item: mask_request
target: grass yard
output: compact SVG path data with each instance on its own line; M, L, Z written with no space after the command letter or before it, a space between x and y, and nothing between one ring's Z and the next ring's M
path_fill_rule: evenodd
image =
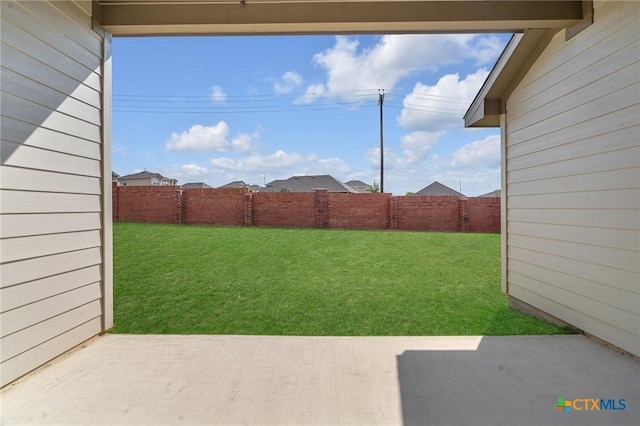
M486 234L434 233L408 232L185 226L127 223L114 223L114 275L115 333L306 335L491 335L567 333L563 330L508 308L505 294L500 291L500 235Z

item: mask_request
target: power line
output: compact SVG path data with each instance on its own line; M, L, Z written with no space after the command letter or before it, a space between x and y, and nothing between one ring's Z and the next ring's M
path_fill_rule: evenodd
M412 96L415 99L422 99L431 100L428 98L449 99L450 99L462 102L463 100L465 103L470 102L474 100L473 99L457 97L446 96L429 94L417 94Z
M115 102L130 103L134 102L147 103L163 103L167 104L178 103L247 103L260 102L283 101L297 101L301 102L308 101L330 101L332 98L323 97L319 94L313 94L309 93L298 97L286 97L270 96L264 95L259 98L247 97L235 97L225 96L224 99L216 99L212 97L166 97L159 97L155 98L147 97L138 97L119 95L114 95L113 100ZM357 94L357 95L342 96L347 99L362 98L374 99L373 94Z
M326 97L319 94L307 94L296 98L273 95L225 95L225 101L217 101L210 96L196 95L153 95L131 94L115 94L113 101L113 111L123 113L156 114L241 114L341 110L345 108L364 108L373 107L373 89L359 89L341 92L332 97ZM438 102L468 104L461 98L433 95L411 97L414 103L387 101L389 108L450 115L458 115L464 113L464 109L450 108L442 106L435 106L429 103L435 101L429 97L455 100L456 101L439 100ZM382 95L397 98L402 96L378 88L378 104ZM416 98L427 102L415 102ZM340 95L347 100L338 100ZM292 105L286 101L294 101Z
M214 95L156 94L151 95L147 94L119 93L114 93L113 98L135 98L152 102L161 99L165 99L169 102L179 102L187 99L193 102L217 102ZM260 98L286 100L294 100L308 98L319 99L328 98L325 93L313 92L309 92L297 97L293 97L270 94L260 94L238 95L226 94L222 95L227 102L232 101L262 101ZM355 89L331 93L331 97L372 97L377 94L380 89ZM474 99L460 97L418 93L416 94L410 94L413 99L432 100L432 98L441 99L448 99L462 103L468 103ZM385 89L385 97L399 97L404 96ZM347 95L351 93L362 93L357 95ZM118 99L124 101L127 99ZM405 97L410 95L404 95Z
M129 113L167 114L243 114L292 112L311 111L319 111L344 110L344 107L340 107L336 106L332 107L328 106L323 107L319 106L306 106L302 108L286 108L286 107L267 109L242 109L238 110L218 109L188 109L184 110L166 109L162 109L158 110L154 109L148 109L144 107L127 109L123 107L114 107L112 112ZM369 105L362 105L361 108L371 108L376 105L371 104Z
M439 111L435 109L412 108L408 107L399 107L391 105L389 105L389 108L401 110L407 110L421 112L432 113L448 115L458 115L462 114L466 111L465 110L453 111Z
M189 108L196 109L207 109L218 108L231 109L262 108L280 108L283 104L288 106L290 103L276 103L264 105L256 105L258 106L251 105L229 106L225 105L222 103L212 103L215 105L202 105L198 104L189 106L190 102L181 102L177 105L163 104L154 103L153 105L141 104L143 105L137 105L129 103L120 104L119 101L114 101L114 104L118 102L117 106L132 108L163 109L185 109ZM325 102L302 104L293 104L302 107L310 106L308 107L319 106L331 106L348 105L353 106L365 104L362 102L335 101L333 102Z
M149 98L152 100L165 98L170 100L181 99L181 98L210 100L216 96L214 95L196 95L174 94L155 94L151 95L145 94L119 93L113 93L114 98L120 97L127 98ZM270 94L229 95L227 94L222 95L226 98L236 98L241 99L245 98L251 100L264 97L268 98L287 99L297 99L307 97L326 95L324 93L314 92L308 92L299 97L292 98L288 97L283 98L282 96ZM338 92L332 92L332 96L340 96L351 93L369 92L369 94L352 95L348 95L348 97L357 97L372 96L376 94L378 89L356 89L352 90L346 90Z

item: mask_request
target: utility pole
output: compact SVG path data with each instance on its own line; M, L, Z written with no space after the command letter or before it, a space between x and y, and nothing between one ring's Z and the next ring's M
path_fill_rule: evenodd
M384 89L379 89L379 96L380 118L380 193L384 193L384 158L383 137L383 107L385 94L384 93Z

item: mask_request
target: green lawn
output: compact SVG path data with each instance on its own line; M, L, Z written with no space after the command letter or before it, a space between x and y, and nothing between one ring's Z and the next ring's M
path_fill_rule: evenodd
M490 335L566 333L567 331L507 308L506 296L500 292L500 235L408 232L186 226L116 223L114 227L114 273L115 333L310 335Z

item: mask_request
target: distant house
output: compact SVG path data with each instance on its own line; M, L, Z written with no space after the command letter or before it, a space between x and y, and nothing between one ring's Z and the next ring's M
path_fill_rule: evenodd
M203 188L212 188L211 186L205 183L201 182L189 182L191 183L186 183L180 186L184 189Z
M490 192L479 196L477 197L494 197L498 198L501 196L501 192L500 189L496 189L496 190Z
M112 183L118 183L119 185L119 180L120 176L116 173L112 171Z
M176 179L167 178L158 173L146 171L141 172L123 176L119 177L119 181L122 186L174 186L178 184Z
M250 188L251 186L247 184L243 181L233 181L218 187L219 188Z
M352 180L345 183L346 186L353 188L356 192L361 193L369 192L368 191L371 185L365 183L359 180Z
M262 187L259 185L250 185L243 181L233 181L218 187L219 188L247 188L252 192L259 192L260 190L264 190L266 189Z
M290 189L285 186L284 186L284 182L286 182L286 180L275 180L266 184L266 186L260 188L260 192L269 192L278 191L282 190L283 187Z
M459 196L464 197L465 195L446 186L436 181L424 188L416 192L414 195L419 196L438 196L442 195L453 196Z
M265 188L260 189L261 192L313 192L317 189L326 189L330 192L337 193L356 193L357 191L329 175L313 175L309 176L295 176L285 180L275 180L267 184Z

